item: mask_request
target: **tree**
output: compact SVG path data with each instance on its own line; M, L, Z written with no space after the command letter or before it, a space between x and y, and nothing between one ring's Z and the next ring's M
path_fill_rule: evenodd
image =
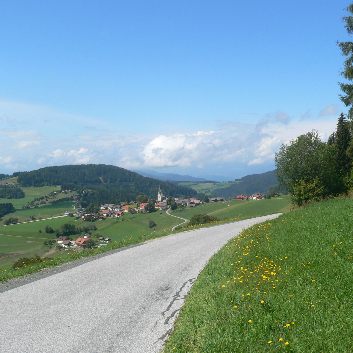
M343 178L337 175L336 154L336 146L326 144L320 140L317 132L314 131L300 136L288 145L282 145L275 158L279 180L289 191L292 195L294 202L302 198L299 194L306 190L310 190L311 195L316 199L338 194L344 191L344 182ZM316 186L317 190L313 190ZM311 200L304 200L306 202Z
M136 202L139 203L144 203L148 202L148 196L144 195L145 194L141 194L136 197Z
M352 138L349 124L344 115L342 113L338 120L336 133L335 134L336 158L338 173L343 177L347 177L351 169L352 160L351 159L347 152L350 146Z
M15 209L12 203L0 203L0 217L2 217L7 214L15 212Z
M338 44L343 54L346 58L344 64L344 69L342 73L343 77L349 82L341 83L340 82L340 86L343 93L340 97L342 101L349 109L348 115L351 121L353 118L353 83L352 85L353 77L353 42L349 41L344 42L339 42ZM347 9L348 13L348 16L344 17L345 26L348 34L353 35L353 4L350 4Z
M155 202L154 200L150 200L145 207L145 211L149 213L157 211L156 210L155 206Z
M158 225L154 222L156 221L150 220L149 221L149 228L151 228L151 229L156 227Z

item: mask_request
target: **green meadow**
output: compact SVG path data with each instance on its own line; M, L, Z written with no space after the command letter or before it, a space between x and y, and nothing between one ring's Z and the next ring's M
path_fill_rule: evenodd
M45 225L50 226L54 229L59 229L64 223L72 223L78 226L93 223L76 220L73 216L53 219L35 221L30 223L5 226L0 226L0 270L7 270L7 275L2 279L21 274L20 272L9 274L10 265L18 258L36 255L43 256L49 255L57 259L47 265L52 265L69 261L78 257L97 253L93 251L84 251L80 254L52 249L44 245L44 240L54 239L55 235L45 233ZM158 211L150 214L126 214L121 218L110 218L94 222L97 229L93 234L112 238L112 245L108 249L134 244L172 233L172 227L180 224L181 220L170 216L163 212ZM175 215L190 219L193 214L202 213L216 214L223 221L231 221L284 211L288 208L289 198L276 199L247 202L231 201L227 204L222 202L206 204L193 208L175 211ZM71 202L64 201L52 205L26 210L20 210L11 215L17 217L22 220L26 221L34 215L37 219L61 215L72 206ZM149 225L151 220L157 225L151 229ZM27 271L35 271L36 267ZM105 251L100 248L98 252Z
M55 191L60 191L60 187L58 186L44 186L42 187L22 187L23 190L25 194L25 197L20 199L6 199L0 198L0 203L5 203L9 202L12 203L17 210L22 209L22 207L37 198L45 196Z
M290 200L289 196L281 196L283 197L259 200L235 200L220 202L209 203L196 207L192 208L178 209L172 212L173 215L189 219L194 215L202 213L214 216L222 220L238 218L239 219L245 219L263 215L288 211L290 207Z
M352 329L353 325L353 307L351 301L353 289L353 224L352 219L353 199L332 199L286 213L278 219L255 226L245 231L238 237L233 239L218 253L209 262L192 288L165 348L164 353L178 352L199 353L246 353L294 352L301 353L330 352L351 353L353 345Z

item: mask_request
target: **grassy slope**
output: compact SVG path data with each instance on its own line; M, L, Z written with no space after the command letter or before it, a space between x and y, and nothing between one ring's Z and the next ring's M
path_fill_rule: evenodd
M221 202L211 203L192 208L186 208L182 210L177 210L172 213L175 215L189 219L194 215L202 213L206 213L217 217L222 220L232 218L244 219L262 215L281 212L288 210L290 201L288 196L285 197L261 200L254 200L242 201L234 200L226 202Z
M286 214L277 220L253 227L232 241L211 259L190 292L172 335L165 348L165 353L173 352L204 353L240 353L251 352L255 353L283 351L303 353L318 352L334 352L347 353L352 352L353 342L352 330L353 326L353 307L351 301L353 289L353 224L352 219L353 201L349 199L334 199Z
M226 188L233 184L231 183L233 182L180 182L177 184L184 186L189 187L193 189L197 192L199 193L203 193L207 195L211 195L215 190Z
M45 226L49 224L52 228L57 229L64 223L73 223L79 227L83 222L74 220L73 218L66 217L64 218L56 219L25 224L21 224L5 227L0 225L0 282L2 277L2 271L9 270L9 264L17 258L24 256L31 256L35 254L44 255L49 249L42 244L47 239L51 239L55 236L46 234L44 231ZM129 244L133 244L171 233L171 228L181 222L180 220L169 216L164 213L157 212L152 214L125 215L122 219L109 219L95 222L98 230L94 233L110 237L114 241L113 247L119 247ZM264 202L250 202L253 206L249 207L247 203L233 202L237 207L228 207L227 204L217 203L202 206L185 211L193 213L217 212L217 216L221 218L240 219L252 217L256 215L263 215L281 211L285 205L288 205L288 200L279 202L278 200L275 199ZM150 229L148 225L149 220L153 220L157 225L155 229ZM70 255L59 254L63 262L70 260ZM227 217L222 217L223 212ZM75 254L73 258L78 257Z
M42 187L22 187L23 190L25 194L25 197L20 199L6 199L0 198L0 203L7 203L9 202L13 204L16 209L20 209L25 205L35 199L39 197L45 196L54 191L60 191L60 187L52 186L46 186Z

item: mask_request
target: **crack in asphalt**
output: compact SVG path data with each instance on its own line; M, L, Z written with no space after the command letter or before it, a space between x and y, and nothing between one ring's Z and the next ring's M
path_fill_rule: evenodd
M166 338L171 334L173 321L175 319L181 308L184 300L186 298L187 294L190 289L196 278L191 278L184 282L180 288L176 292L173 296L172 299L165 310L161 313L163 320L162 324L167 331L157 339L154 343L164 342ZM161 321L157 320L154 326L155 328ZM174 307L179 300L177 307L172 310L170 310Z

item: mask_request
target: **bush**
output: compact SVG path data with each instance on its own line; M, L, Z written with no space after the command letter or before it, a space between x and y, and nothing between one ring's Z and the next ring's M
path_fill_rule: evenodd
M189 225L196 225L209 223L213 222L218 221L220 220L216 217L205 214L197 214L199 215L194 215L190 220Z
M0 217L2 217L7 214L15 212L15 209L12 203L0 203Z
M155 228L157 225L153 220L149 220L149 228Z
M311 201L318 201L322 199L325 195L324 188L321 183L317 178L311 181L300 181L294 184L292 194L292 201L299 206L301 206Z
M53 228L51 226L47 225L46 224L45 231L46 233L51 234L55 232Z
M11 217L7 219L4 222L5 225L16 224L19 222L19 219L15 217Z
M30 258L26 257L18 259L13 265L12 267L15 269L19 269L25 267L33 265L38 264L44 261L42 258L37 255L37 256Z

